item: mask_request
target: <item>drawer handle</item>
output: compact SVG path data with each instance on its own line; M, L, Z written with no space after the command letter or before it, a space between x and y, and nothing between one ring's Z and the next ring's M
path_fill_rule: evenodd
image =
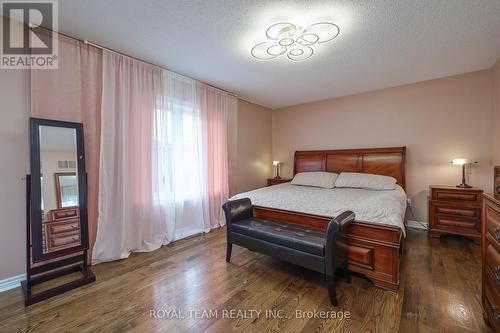
M71 225L72 230L73 229L76 229L78 227L75 225Z
M72 237L72 240L74 241L78 240L74 237Z
M498 242L500 239L500 231L497 226L496 228L495 226L494 231L494 237Z
M498 266L495 266L494 271L495 278L499 283L500 281L500 266L496 265Z
M500 320L500 315L495 311L498 309L496 305L492 305L493 314L495 318L496 321Z

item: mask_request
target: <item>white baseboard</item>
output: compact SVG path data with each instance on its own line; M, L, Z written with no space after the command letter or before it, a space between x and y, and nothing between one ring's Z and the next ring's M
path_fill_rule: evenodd
M428 230L428 223L426 222L421 222L413 220L407 220L406 225L407 227L419 229L426 230Z
M0 292L1 292L16 288L16 287L20 286L21 281L25 280L26 278L26 274L19 274L21 275L14 276L6 279L0 280Z

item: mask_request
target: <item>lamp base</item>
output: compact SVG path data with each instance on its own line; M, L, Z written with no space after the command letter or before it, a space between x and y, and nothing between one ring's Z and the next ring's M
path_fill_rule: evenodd
M465 183L463 183L455 186L458 188L471 188L473 187Z
M276 177L273 178L275 179L281 179L281 177L280 176L276 176Z

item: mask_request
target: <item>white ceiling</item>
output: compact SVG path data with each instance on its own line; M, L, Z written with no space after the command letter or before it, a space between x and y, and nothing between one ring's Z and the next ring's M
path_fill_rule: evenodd
M407 0L343 1L209 0L202 1L174 0L64 0L59 2L59 30L69 35L94 42L142 59L235 93L246 99L271 108L287 106L478 70L489 68L500 55L500 0ZM332 21L340 26L341 32L335 41L320 46L312 58L300 63L291 62L284 58L265 62L254 60L250 55L250 48L263 37L267 26L281 20L295 22L303 26L321 20Z

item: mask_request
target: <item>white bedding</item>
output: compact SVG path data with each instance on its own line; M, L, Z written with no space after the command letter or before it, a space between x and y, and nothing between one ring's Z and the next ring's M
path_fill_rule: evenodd
M288 183L284 183L234 195L230 200L249 197L254 205L325 216L334 217L347 210L353 211L356 216L356 220L399 226L405 234L404 224L404 218L406 207L406 193L398 184L395 190L386 190L382 191L348 188L338 188L330 189L292 185Z

